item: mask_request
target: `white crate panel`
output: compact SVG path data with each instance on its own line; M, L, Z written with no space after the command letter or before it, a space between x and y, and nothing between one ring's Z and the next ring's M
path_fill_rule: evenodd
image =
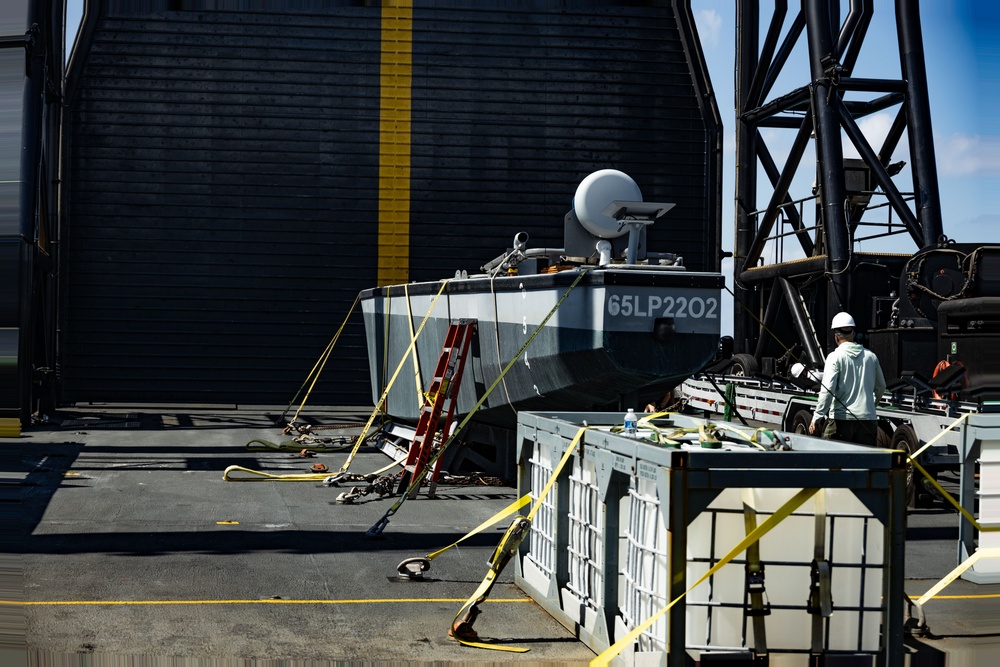
M840 651L859 651L872 652L877 651L880 645L879 629L880 617L880 611L876 609L872 611L864 611L860 618L858 613L836 611L829 619L829 649ZM859 638L859 622L862 624Z
M621 557L623 585L620 590L619 604L626 622L631 627L645 620L669 602L666 598L668 565L667 560L668 535L656 495L655 484L638 478L633 478L624 519L624 553ZM665 651L668 642L667 615L665 613L639 640L640 650Z
M533 518L527 558L550 579L554 577L556 541L555 534L556 530L553 492L549 494ZM538 497L551 476L555 466L553 448L542 445L536 445L528 462L531 482L529 492L533 503L537 502Z
M568 551L569 555L569 579L566 587L579 598L595 609L603 607L603 541L604 509L600 496L594 463L576 458L570 478L570 504L567 510L569 525Z

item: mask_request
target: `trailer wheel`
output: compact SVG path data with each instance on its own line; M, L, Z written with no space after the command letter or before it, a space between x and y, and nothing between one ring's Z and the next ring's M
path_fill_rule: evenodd
M752 377L757 374L759 367L756 358L749 354L741 353L733 356L731 364L729 368L729 374L738 377Z
M892 427L883 426L884 421L880 420L876 440L876 447L883 449L892 449L892 434L890 428Z
M793 416L791 424L791 431L797 434L808 434L808 429L812 419L812 413L806 409L800 409Z
M904 451L911 456L916 452L919 447L919 441L913 428L905 423L896 427L892 436L890 448ZM916 482L915 469L913 465L908 463L906 477L906 505L909 509L915 507L916 495Z

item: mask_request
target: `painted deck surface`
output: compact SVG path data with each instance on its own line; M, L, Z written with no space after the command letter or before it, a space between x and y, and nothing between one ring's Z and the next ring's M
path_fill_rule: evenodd
M433 561L426 583L400 582L395 577L397 563L447 545L515 499L516 489L503 486L442 485L435 500L419 497L404 504L377 541L363 535L392 502L368 497L354 506L335 503L340 490L315 483L224 483L222 470L234 464L275 473L305 472L316 461L338 470L347 454L329 453L305 460L284 452L249 452L243 447L250 439L285 440L272 424L281 409L118 408L104 407L62 413L63 424L34 427L0 449L6 480L16 539L5 544L6 560L23 570L22 605L4 608L23 624L29 664L110 664L121 656L149 658L144 664L178 664L169 658L209 661L196 664L297 664L324 665L335 661L441 663L525 661L583 665L595 655L513 585L513 570L504 572L475 626L481 635L532 649L525 654L478 651L460 646L446 636L450 622L487 571L486 562L508 522L503 522ZM993 665L1000 656L1000 585L976 585L959 579L924 608L933 638L907 640L920 654L948 661L929 664ZM906 592L913 597L923 593L956 566L957 515L939 505L911 513L906 550ZM333 428L321 434L336 437L357 434L367 415L347 408L316 410L309 420ZM367 473L387 464L384 454L363 448L350 470Z

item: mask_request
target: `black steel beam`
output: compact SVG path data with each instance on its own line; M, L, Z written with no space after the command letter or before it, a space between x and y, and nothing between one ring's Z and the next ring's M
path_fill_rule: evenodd
M899 109L879 151L879 160L884 166L888 166L892 158L892 155L896 148L904 130L906 129L906 107L902 105Z
M845 77L843 76L838 79L838 87L844 90L870 92L898 92L902 93L906 91L906 82L900 80L856 77Z
M851 31L842 31L837 50L842 65L848 74L853 72L862 45L872 18L874 9L873 0L851 0L851 8L846 25L851 25Z
M756 228L756 220L753 214L756 208L756 149L757 133L752 121L745 119L738 112L736 120L736 165L735 169L736 191L734 266L734 276L739 276L747 267L747 253L753 241ZM757 0L739 0L737 7L737 34L736 105L737 111L747 107L754 76L758 66L759 8ZM756 311L759 297L754 291L746 289L736 280L734 285L736 301L746 306L745 310L737 310L734 314L734 345L736 353L750 351L756 327L748 311Z
M816 125L816 145L818 164L818 183L820 190L823 229L829 260L830 279L838 284L840 295L850 296L848 268L851 250L848 223L846 216L846 193L839 117L834 102L840 102L836 85L837 71L830 22L830 5L823 0L805 0L806 17L812 84L812 107Z
M801 34L805 26L804 14L800 10L793 21L785 38L780 46L773 62L768 71L761 94L761 99L765 99L769 93Z
M762 49L754 72L754 76L746 95L746 107L741 107L740 111L746 111L750 107L759 107L763 98L762 93L767 74L769 70L787 10L787 0L775 0L774 9Z
M779 277L792 277L819 274L825 270L827 258L824 254L816 257L767 265L759 267L752 267L738 275L739 280L748 284L755 284L765 280L769 280Z
M791 315L793 327L801 342L807 357L811 364L822 367L825 358L818 341L808 313L797 288L785 277L778 277L777 282L781 288Z
M919 223L892 181L890 176L858 126L840 100L836 99L833 103L837 106L843 128L878 182L893 208L914 240L919 246L923 237Z
M918 0L896 0L895 6L901 70L907 86L908 137L910 148L912 175L916 197L916 214L923 232L923 240L921 247L936 245L943 234L929 101L927 94L927 85Z
M791 111L807 111L809 107L810 92L808 86L803 86L762 106L751 109L742 114L741 119L749 123L759 123L780 113Z
M891 93L869 101L844 101L845 105L851 113L852 117L859 118L875 113L899 104L904 101L904 93Z
M769 236L776 220L780 206L786 199L789 187L808 144L813 127L811 120L808 116L803 121L790 149L788 157L779 178L775 184L774 189L763 218L760 222L751 244L746 249L746 263L748 267L754 265L760 259Z
M777 342L777 338L773 333L774 325L780 305L780 291L772 285L769 296L767 306L765 310L761 324L761 328L754 354L755 358L759 360L763 357L767 347L768 338L774 338ZM762 285L758 290L764 289Z
M780 206L789 220L800 246L807 257L812 255L815 247L812 238L805 229L797 209L792 204L792 200L786 191L783 202ZM777 188L780 177L780 173L763 139L758 132L757 139L757 156L766 174L771 182L773 188Z

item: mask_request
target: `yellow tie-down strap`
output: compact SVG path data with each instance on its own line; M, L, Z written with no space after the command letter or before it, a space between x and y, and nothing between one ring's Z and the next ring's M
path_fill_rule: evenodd
M345 474L365 441L373 424L380 413L392 386L407 360L409 355L445 288L450 280L443 280L437 293L430 305L408 347L405 351L366 424L357 438L347 458L337 473L275 475L234 465L226 469L223 476L224 481L272 481L295 482L323 481L331 478L335 481ZM372 474L380 474L398 464L394 463ZM246 446L264 441L251 440ZM240 472L246 474L234 476L233 472Z
M816 488L807 488L798 492L772 515L750 533L684 592L620 639L599 655L589 664L593 667L606 666L628 646L635 642L642 633L650 627L679 601L701 584L790 515L799 507L820 490Z
M946 428L911 455L905 452L908 460L921 475L930 483L946 502L950 504L977 530L981 532L995 532L1000 531L1000 524L988 525L983 525L929 474L916 460L922 452L931 446L946 433L957 427L973 413L964 413ZM921 606L925 604L983 558L1000 558L1000 547L979 549L918 599L916 603Z
M1000 531L1000 525L983 526L956 500L917 462L917 458L945 434L955 428L974 413L964 413L946 428L911 455L901 449L911 464L926 478L939 494L961 514L968 521L978 530L984 532L993 532Z
M463 541L494 525L503 519L513 514L530 503L530 495L526 494L495 514L475 528L470 531L464 536L448 546L431 553L426 556L426 560L432 560L454 547L458 546Z
M491 567L477 589L468 599L456 615L452 625L452 630L479 604L485 601L496 580L520 543L530 529L531 522L554 485L556 480L578 446L584 434L590 427L583 427L578 430L529 511L526 517L517 516L498 545L491 560ZM464 638L450 631L451 636L461 644L469 647L520 653L528 652L528 648L476 641L471 638ZM499 520L502 516L518 510L511 505L489 521ZM514 503L521 508L530 501L530 496L526 495ZM472 611L469 627L479 612ZM517 536L512 534L516 527L521 529ZM508 550L508 558L502 558L502 552Z
M922 606L959 577L963 573L974 565L982 558L1000 558L1000 547L994 547L992 548L980 548L976 552L957 567L916 601L918 605Z
M272 481L287 482L322 481L330 476L330 472L316 473L286 474L274 474L251 469L236 465L231 465L224 470L223 481Z

